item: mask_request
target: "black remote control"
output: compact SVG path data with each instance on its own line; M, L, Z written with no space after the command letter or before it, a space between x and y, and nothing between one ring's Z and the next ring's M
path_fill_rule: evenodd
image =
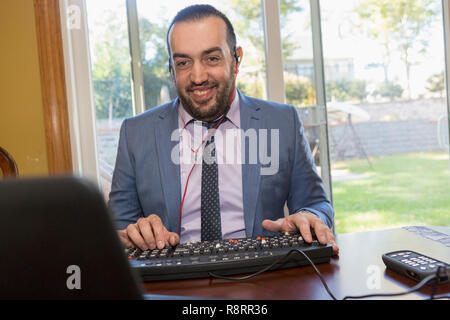
M421 281L425 278L429 276L437 273L439 267L441 267L439 277L438 284L448 283L449 279L449 270L450 266L448 264L416 252L408 250L402 250L387 253L382 255L382 259L386 266L388 268L417 281ZM426 284L434 284L434 279Z

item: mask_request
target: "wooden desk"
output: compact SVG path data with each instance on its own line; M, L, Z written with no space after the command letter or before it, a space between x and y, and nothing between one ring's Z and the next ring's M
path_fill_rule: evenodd
M405 291L418 283L403 276L386 269L381 257L383 253L405 249L415 251L448 263L450 262L450 247L407 230L400 228L394 229L336 235L336 241L340 248L339 257L333 257L330 263L317 265L331 291L338 300L348 296L355 296L380 293L395 293ZM313 299L325 300L331 299L311 266L267 272L245 281L233 281L209 278L199 279L143 283L144 292L152 294L231 299L284 300ZM428 298L431 292L431 286L426 286L418 292L402 296L384 298L387 299L421 299ZM437 295L450 292L450 284L438 286ZM440 227L428 227L432 229L450 235L450 228ZM373 288L377 282L370 282L370 279L379 279L379 288Z

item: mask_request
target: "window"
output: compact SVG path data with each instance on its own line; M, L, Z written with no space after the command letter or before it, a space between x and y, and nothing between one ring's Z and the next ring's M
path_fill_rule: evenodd
M441 0L414 1L364 0L360 1L348 0L342 1L322 0L321 5L329 131L330 153L332 168L334 205L336 213L335 228L339 233L408 225L450 225L449 166L448 150L442 141L448 141L448 130L439 125L447 114L444 79L445 65Z
M265 34L267 18L279 14L282 66L276 71L284 77L284 89L276 88L277 93L284 91L286 102L298 107L317 167L332 198L335 211L335 231L340 233L409 225L446 225L450 224L448 126L442 5L440 0L341 0L317 0L278 0L279 11L266 9L269 2L259 0L199 1L169 0L161 2L138 0L85 1L88 20L93 99L95 105L98 163L105 198L108 194L116 155L119 129L124 118L171 100L174 94L168 70L168 58L166 46L166 32L173 15L182 8L194 3L210 3L229 16L234 25L238 43L244 50L244 57L239 72L238 87L244 94L265 99L274 84L269 81L272 63L266 63L266 48L274 38ZM138 101L135 91L142 89L142 102ZM69 4L82 5L83 1L70 0ZM136 70L142 75L140 84Z
M115 163L120 127L124 118L133 115L131 82L130 55L127 22L127 15L125 1L119 0L109 1L86 1L88 20L92 83L96 122L96 136L98 155L98 163L100 180L105 197L109 194L110 186Z
M313 49L310 8L309 1L305 0L291 1L280 1L280 26L283 55L283 62L286 102L300 108L316 105L316 95L314 81L314 72Z

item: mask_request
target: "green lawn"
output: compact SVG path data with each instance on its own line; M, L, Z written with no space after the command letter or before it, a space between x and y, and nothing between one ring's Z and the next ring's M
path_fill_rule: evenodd
M349 181L333 182L333 196L335 212L335 225L337 233L344 233L397 227L411 225L423 225L450 226L450 178L448 153L420 153L370 158L375 169L371 168L366 160L351 160L333 163L333 169L347 170L351 173L363 175L363 178Z

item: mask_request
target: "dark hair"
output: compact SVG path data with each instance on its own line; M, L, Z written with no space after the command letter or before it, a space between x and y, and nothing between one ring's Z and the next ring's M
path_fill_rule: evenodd
M227 43L230 49L231 54L238 60L235 50L236 50L236 38L235 34L234 29L229 19L221 12L212 6L210 5L193 5L185 8L178 12L177 14L173 19L168 29L166 38L167 46L169 57L169 71L171 72L172 68L171 61L171 52L169 40L169 35L170 31L175 23L185 21L200 20L208 17L215 16L221 18L225 22L227 29Z

